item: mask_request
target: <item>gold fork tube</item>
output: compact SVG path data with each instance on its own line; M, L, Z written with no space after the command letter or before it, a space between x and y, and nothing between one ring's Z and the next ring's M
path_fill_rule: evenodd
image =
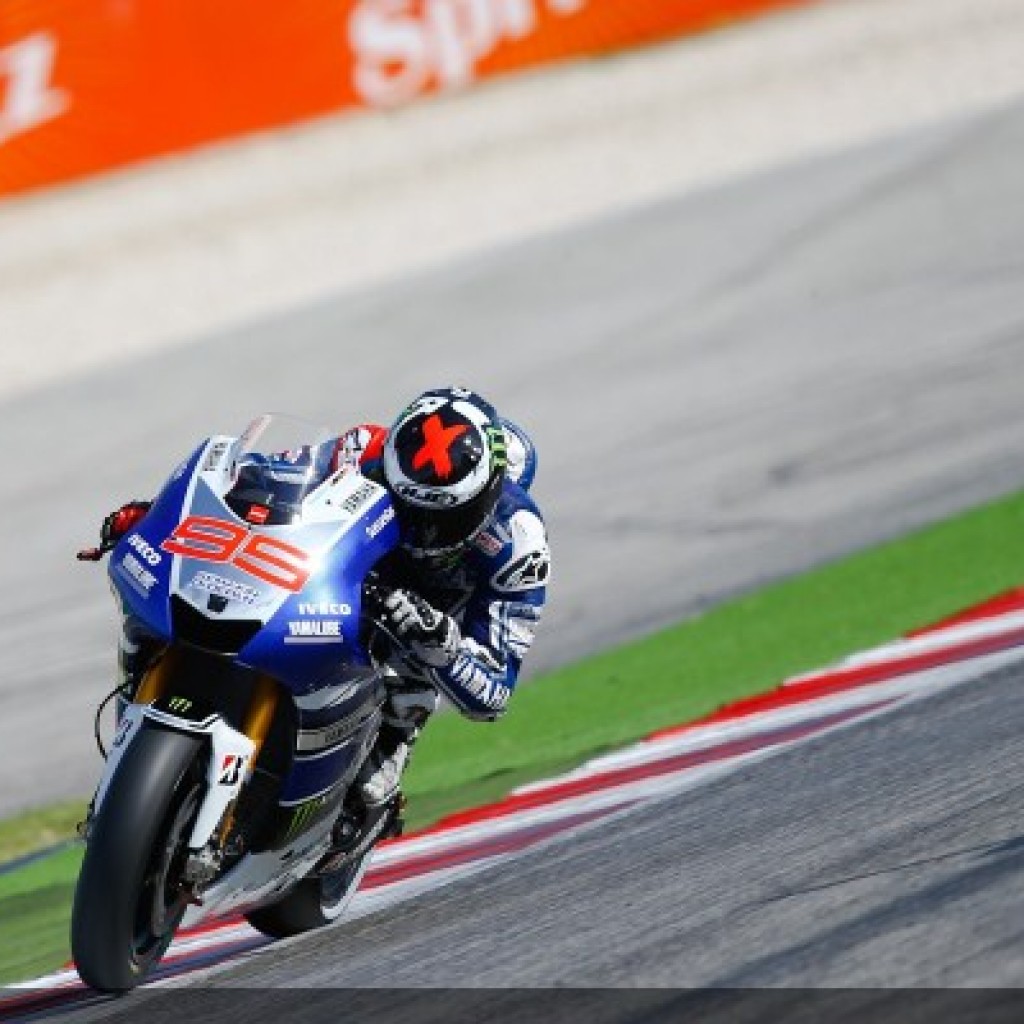
M255 745L253 756L253 764L258 757L268 734L276 711L280 692L279 684L268 675L259 675L255 680L252 697L243 725L242 731Z
M279 685L269 676L261 675L256 678L242 730L249 739L253 741L254 747L251 763L254 767L267 737L276 711L280 693ZM234 802L228 809L221 824L219 835L222 844L227 840L234 823L236 806Z
M134 697L134 702L138 704L150 704L166 694L167 682L177 659L176 651L169 649L160 654L156 659L146 670L142 681Z

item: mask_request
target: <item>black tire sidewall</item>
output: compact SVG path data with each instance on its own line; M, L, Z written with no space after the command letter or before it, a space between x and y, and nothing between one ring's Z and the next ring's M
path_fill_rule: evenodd
M144 878L158 844L163 845L174 811L184 796L181 785L194 761L204 753L204 738L164 729L146 722L124 754L93 824L75 892L71 930L72 952L83 982L103 991L118 991L136 986L162 954L168 943L161 943L139 963L133 954L136 914Z
M351 878L341 898L325 914L325 903L322 880L317 877L304 879L278 901L269 905L246 913L245 917L252 926L263 934L275 939L285 938L329 925L339 919L360 881L370 858L371 851L367 851L351 869Z

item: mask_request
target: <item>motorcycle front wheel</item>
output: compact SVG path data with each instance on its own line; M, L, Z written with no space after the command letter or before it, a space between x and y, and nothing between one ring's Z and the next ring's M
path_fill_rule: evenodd
M122 991L140 984L162 958L187 908L187 896L179 883L187 854L187 841L205 789L205 755L202 738L147 725L136 736L124 754L93 823L75 892L71 926L71 949L80 976L85 983L100 991Z

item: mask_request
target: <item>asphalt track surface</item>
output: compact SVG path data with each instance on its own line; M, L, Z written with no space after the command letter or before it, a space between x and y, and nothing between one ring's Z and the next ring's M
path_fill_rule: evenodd
M101 571L72 562L72 551L90 542L101 515L121 499L152 494L175 462L204 434L239 426L264 407L298 411L341 427L354 419L386 417L423 386L454 380L473 384L534 433L542 453L537 495L548 516L556 565L548 615L530 669L552 666L680 618L732 594L815 564L1020 486L1024 473L1024 263L1019 242L1024 226L1024 108L1018 105L779 171L464 261L400 284L312 306L174 351L64 382L0 406L6 464L0 480L4 543L0 574L0 812L90 790L100 767L91 744L91 708L111 683L114 623Z
M542 998L523 989L716 990L697 1006L699 1020L911 1020L1020 1019L995 1014L1007 997L992 990L1024 987L1024 890L1024 777L1018 725L1024 715L1024 663L1019 661L967 685L832 733L677 796L665 799L378 914L257 953L241 964L211 973L202 984L220 988L379 989L359 994L291 992L284 1003L266 992L236 992L235 1019L307 1021L338 1019L354 1009L387 1011L386 1020L562 1019L551 1008L599 1021L649 1020L687 1006L685 992ZM152 991L83 1011L82 1020L118 1020L141 1012L150 1024L180 1019L190 995ZM894 999L895 990L961 988L985 989L974 997L993 1016L949 1015L955 997ZM888 990L839 995L827 1014L810 989ZM208 992L193 995L195 1012L225 1005ZM796 991L773 998L756 992L778 988ZM743 990L744 998L724 1001L723 990Z
M444 890L424 896L396 912L359 922L216 976L218 984L423 987L440 986L708 987L712 988L1021 986L1024 982L1021 942L1024 937L1024 773L1018 726L1024 711L1024 673L1018 668L813 742Z

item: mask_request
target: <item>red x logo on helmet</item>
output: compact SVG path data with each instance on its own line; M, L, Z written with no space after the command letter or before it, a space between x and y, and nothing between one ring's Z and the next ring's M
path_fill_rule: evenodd
M435 413L423 422L423 445L414 455L412 464L414 469L421 469L428 463L432 463L436 474L440 480L448 480L453 470L450 454L451 447L457 439L469 430L468 425L461 423L445 428L439 415Z

